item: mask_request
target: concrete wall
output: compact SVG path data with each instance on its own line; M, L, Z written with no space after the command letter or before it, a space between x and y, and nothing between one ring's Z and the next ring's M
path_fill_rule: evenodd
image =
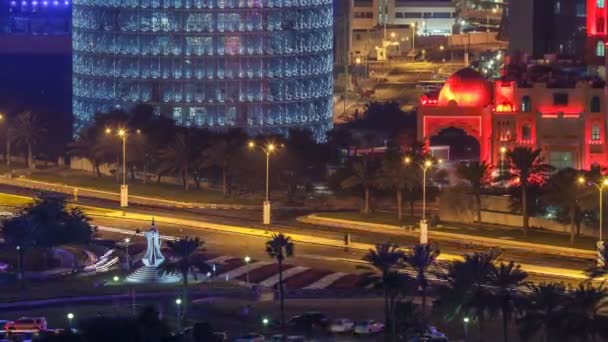
M476 219L475 202L474 196L464 193L456 191L444 191L439 200L439 215L442 221L449 221L467 223L474 223ZM482 206L481 218L483 223L486 223L519 228L523 226L523 216L511 213L509 207L509 196L482 196ZM530 226L558 232L570 233L570 225L539 217L530 217ZM581 225L581 234L587 236L597 236L596 228Z

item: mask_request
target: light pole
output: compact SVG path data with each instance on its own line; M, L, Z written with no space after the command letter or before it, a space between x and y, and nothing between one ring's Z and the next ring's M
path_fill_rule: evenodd
M601 182L597 183L590 183L598 189L599 197L599 225L598 240L596 244L597 249L598 253L597 261L599 266L604 267L603 254L604 245L603 244L603 193L604 187L608 186L608 178L604 178ZM578 177L578 184L586 184L587 182L584 177Z
M122 184L120 190L120 207L128 207L128 186L126 182L126 142L128 137L128 133L125 128L120 128L115 131L117 135L122 141L122 170L123 175ZM113 131L109 128L106 128L105 133L110 135ZM137 132L140 133L139 129Z
M265 147L257 145L252 140L248 144L249 149L253 149L258 146L266 155L266 171L265 200L263 203L263 224L268 226L271 222L271 207L269 199L269 165L270 155L276 151L276 147L273 143L268 143Z
M501 147L500 148L500 175L501 177L504 173L504 160L507 149L507 148L503 146Z
M246 282L248 286L250 282L249 277L249 264L251 260L252 259L248 256L247 255L244 259L244 260L246 264L247 269L246 270Z
M68 323L69 325L69 329L72 330L72 322L74 318L74 314L70 312L70 313L67 314Z
M178 333L181 332L181 318L182 320L181 313L181 306L182 302L181 298L177 298L175 301L177 308L177 327Z
M426 218L426 179L427 171L434 165L432 160L426 160L422 163L413 162L419 166L422 171L423 176L422 185L423 194L422 203L422 218L420 222L420 244L428 244L428 226ZM405 164L410 165L413 163L412 159L409 157L405 157ZM439 158L438 162L440 165L443 161Z
M469 341L468 340L468 325L470 321L469 317L464 317L463 320L464 331L465 337L465 342Z
M125 237L127 238L124 238L125 254L126 258L127 270L130 271L130 261L129 248L131 240L129 237Z

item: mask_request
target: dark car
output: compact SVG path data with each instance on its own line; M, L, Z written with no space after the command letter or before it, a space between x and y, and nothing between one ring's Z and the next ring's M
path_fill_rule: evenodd
M310 329L319 328L324 329L328 326L330 321L328 317L322 313L314 312L310 312L297 316L293 317L289 322L289 326L294 328L301 329Z

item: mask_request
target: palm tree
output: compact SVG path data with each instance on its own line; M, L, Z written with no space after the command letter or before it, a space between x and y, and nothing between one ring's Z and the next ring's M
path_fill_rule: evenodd
M401 153L386 153L381 165L380 173L376 180L379 188L395 191L396 199L397 219L400 223L403 217L403 194L412 181L411 173L409 169L405 164Z
M197 150L191 135L193 134L186 129L182 129L177 132L172 142L159 152L160 161L159 173L170 173L182 176L183 185L185 190L189 190L190 179L191 173L198 158L195 155Z
M498 303L502 313L503 323L503 334L504 342L508 342L508 324L516 302L518 298L518 294L519 288L525 285L525 280L528 276L526 272L522 271L520 266L512 261L508 263L501 262L498 266L494 266L490 268L489 283L492 287L494 293L499 303Z
M27 164L30 169L34 169L35 167L33 159L33 150L35 146L46 132L46 130L40 121L38 116L30 111L26 111L17 115L14 122L15 137L17 141L24 143L27 147Z
M517 321L520 333L525 340L536 335L540 332L542 340L544 342L557 340L559 333L563 326L565 317L565 309L569 302L569 298L566 290L566 286L562 283L541 283L537 285L533 284L528 284L529 292L524 302L523 313Z
M481 192L483 189L491 184L491 166L486 161L478 162L480 161L476 161L458 165L457 172L459 177L467 182L468 182L475 197L476 202L477 222L481 223Z
M527 198L528 187L533 183L540 184L544 183L549 172L553 170L552 166L545 164L540 149L533 150L529 148L517 147L507 152L507 157L510 164L510 168L505 174L504 178L517 181L521 187L522 195L521 202L523 221L523 228L524 236L527 237L529 226L529 218Z
M173 260L164 264L163 268L166 272L173 273L178 273L181 275L183 288L182 287L184 308L184 314L187 310L188 298L188 281L190 274L197 275L194 271L195 265L201 273L206 273L211 269L206 263L196 263L194 256L197 251L203 248L204 242L197 237L193 238L185 237L174 241L168 241L167 245L174 256Z
M405 255L404 259L405 263L411 267L416 273L416 282L422 298L422 312L424 318L426 315L426 305L428 281L427 277L427 273L430 267L434 265L441 252L435 244L416 244L413 248L411 253Z
M567 314L566 327L566 334L584 341L591 339L594 340L597 336L605 334L605 327L606 319L601 312L605 310L608 306L606 299L608 296L608 292L603 283L596 287L588 281L582 283L572 292L570 301L566 309Z
M371 162L366 158L359 158L352 161L351 168L352 173L351 176L342 181L341 186L343 189L347 189L359 186L363 187L364 195L364 203L363 214L368 215L370 212L371 190L375 182L375 171L372 167Z
M369 262L380 274L381 279L380 280L383 287L384 297L385 325L390 326L395 323L391 321L390 292L390 278L395 269L401 262L403 260L404 254L397 245L390 243L384 243L382 244L376 244L374 249L370 249L367 254L363 258L363 260Z
M35 245L36 224L31 217L21 215L5 221L2 227L2 234L7 244L13 248L17 253L18 261L17 260L18 278L22 289L25 289L25 268L24 261L26 253Z
M266 242L266 251L269 256L277 261L279 272L279 280L278 284L279 290L281 326L283 337L284 339L286 335L284 304L283 268L283 263L286 258L294 255L294 245L290 237L280 233L278 234L273 234L272 239Z
M497 256L497 252L491 251L465 255L463 261L456 261L449 264L446 271L442 276L448 285L440 287L437 303L449 320L461 316L471 316L477 318L480 335L483 335L483 323L487 315L495 313L492 303L494 296L488 286L494 262Z
M203 152L206 166L207 165L220 167L222 175L222 191L224 196L227 196L229 192L228 183L229 185L229 177L236 159L239 157L239 152L243 151L247 137L243 131L239 129L232 129L224 133L219 133L212 139L213 143Z
M570 168L560 170L549 178L544 190L544 199L550 204L558 207L568 214L570 223L570 244L574 244L575 238L578 234L581 216L582 206L591 200L590 192L581 189L577 182L579 177L579 171Z

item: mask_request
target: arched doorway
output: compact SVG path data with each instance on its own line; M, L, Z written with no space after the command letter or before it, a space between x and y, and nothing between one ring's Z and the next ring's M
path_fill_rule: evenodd
M447 127L447 128L440 130L436 135L429 137L429 145L434 154L441 154L443 159L453 162L479 160L480 158L481 147L478 138L469 135L464 129L455 127Z

